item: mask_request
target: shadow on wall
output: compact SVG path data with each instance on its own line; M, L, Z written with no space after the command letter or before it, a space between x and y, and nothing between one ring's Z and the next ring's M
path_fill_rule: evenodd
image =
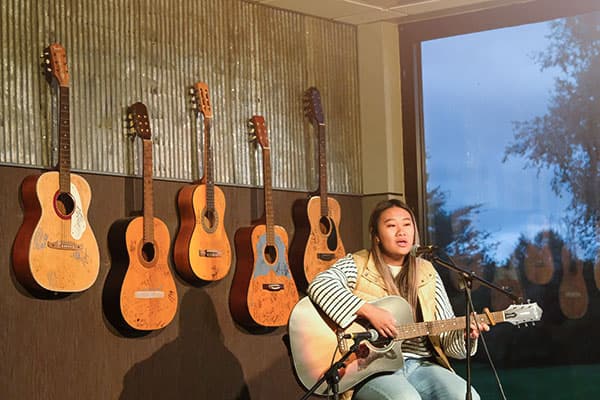
M120 400L199 399L251 400L239 360L225 347L223 337L211 298L203 290L188 290L184 295L180 307L180 334L176 340L166 344L149 358L134 365L125 375Z

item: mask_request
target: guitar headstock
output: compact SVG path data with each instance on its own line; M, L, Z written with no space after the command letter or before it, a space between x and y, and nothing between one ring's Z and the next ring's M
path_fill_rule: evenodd
M196 82L192 89L193 100L196 105L198 110L202 113L205 118L213 118L212 106L210 100L208 86L205 82Z
M504 312L505 321L513 324L514 325L519 325L528 323L532 322L536 322L540 320L542 315L542 309L535 303L528 303L526 304L514 304L508 307Z
M304 105L305 115L312 123L316 123L320 125L324 125L324 119L321 102L321 97L319 91L316 87L310 87L305 91L304 96Z
M128 114L129 126L131 129L131 133L140 137L147 140L151 138L151 133L148 113L147 108L144 104L140 102L136 102L129 107L127 111Z
M269 144L266 125L264 117L259 115L253 115L249 121L249 126L253 134L260 145L264 149L269 149Z
M46 76L46 78L50 83L54 77L60 86L65 87L69 86L69 81L70 79L67 64L66 52L63 46L57 43L54 43L44 49L42 56L44 60L42 67Z

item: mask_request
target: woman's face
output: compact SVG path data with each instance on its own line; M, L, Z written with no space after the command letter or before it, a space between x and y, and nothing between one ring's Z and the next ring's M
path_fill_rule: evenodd
M377 228L380 249L382 253L383 259L387 264L396 265L402 265L405 257L410 251L414 243L415 229L410 213L405 209L398 207L391 207L382 212L379 218Z

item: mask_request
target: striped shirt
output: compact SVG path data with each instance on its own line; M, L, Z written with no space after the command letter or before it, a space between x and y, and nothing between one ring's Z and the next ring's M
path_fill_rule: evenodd
M366 302L352 293L357 283L357 267L351 253L340 259L328 269L317 275L308 287L308 294L312 301L316 304L336 323L343 329L347 328L357 318L356 312ZM440 338L442 347L446 355L453 358L462 359L466 357L466 351L463 330L441 333ZM436 320L450 319L455 317L440 275L436 273L435 306L435 316ZM413 339L405 340L402 344L404 358L428 358L433 356L433 350L426 336ZM477 341L472 341L472 355L477 351Z

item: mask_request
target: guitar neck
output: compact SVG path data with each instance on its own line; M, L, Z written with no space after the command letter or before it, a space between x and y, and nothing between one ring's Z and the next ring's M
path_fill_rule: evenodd
M204 133L204 158L203 162L204 168L204 176L200 181L206 185L206 203L207 211L211 212L215 210L214 190L213 163L211 140L210 133L212 125L212 117L203 117Z
M398 340L404 340L429 335L438 335L445 332L465 329L466 319L464 316L446 320L427 321L411 324L397 326L398 334L395 339ZM487 314L478 314L476 317L478 322L481 322L489 324L494 324L506 321L504 311L490 312L492 322Z
M266 221L266 238L267 244L272 246L275 244L274 231L274 214L272 200L272 181L270 159L270 147L263 147L262 151L263 155L263 168L264 190L265 213Z
M59 160L58 164L59 170L59 187L61 193L70 193L70 123L69 86L59 86L59 97L58 112L59 116L58 120L59 146Z
M144 243L150 243L154 242L154 228L153 197L153 157L152 140L147 139L143 139L143 222L144 220L143 231Z
M329 213L328 207L327 180L326 148L325 129L325 123L314 122L314 127L318 137L319 145L319 190L321 210L321 216L327 216Z

